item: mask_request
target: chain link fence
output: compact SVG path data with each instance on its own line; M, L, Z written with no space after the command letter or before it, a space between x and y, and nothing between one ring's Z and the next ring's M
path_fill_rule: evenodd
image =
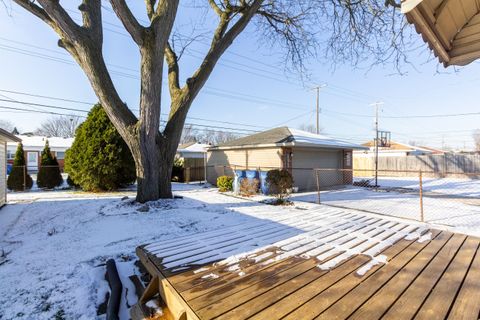
M68 174L64 173L64 169L63 166L57 165L32 166L25 165L21 166L15 166L11 164L7 164L7 182L9 177L15 169L17 177L23 187L22 189L25 191L31 190L35 190L38 188L37 183L37 177L38 173L41 168L57 168L59 169L65 184L68 176ZM29 177L30 177L32 181L32 185L33 186L29 187Z
M480 173L442 173L442 175L429 171L395 171L379 170L377 176L374 170L364 169L349 170L345 169L314 169L313 174L317 181L316 202L329 205L366 211L381 214L433 223L458 226L480 221ZM351 184L339 182L347 181L351 176Z
M377 173L372 169L288 168L294 178L294 192L290 197L295 201L303 201L344 208L352 209L389 216L461 228L480 228L480 172L476 173L443 172L406 170L379 170ZM254 170L262 172L280 168L271 167L216 166L208 166L206 169L209 182L215 184L215 178L222 175L233 176L240 170Z

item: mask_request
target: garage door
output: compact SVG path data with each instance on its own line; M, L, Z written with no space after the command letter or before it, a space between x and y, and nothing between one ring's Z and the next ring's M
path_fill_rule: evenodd
M293 174L295 184L299 189L301 191L312 191L316 190L316 178L313 169L317 168L328 169L334 169L332 170L326 170L321 172L320 181L321 186L330 186L339 184L343 180L341 179L342 173L336 170L343 167L342 163L343 151L339 150L324 150L294 149L292 160L293 164L292 174Z
M5 144L4 142L0 140L0 207L4 205L5 204L6 184L6 159L5 148Z

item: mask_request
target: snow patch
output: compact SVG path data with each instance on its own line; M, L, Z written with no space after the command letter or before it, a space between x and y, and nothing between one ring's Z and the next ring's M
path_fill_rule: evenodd
M159 305L157 300L156 299L152 299L146 302L148 303L145 304L147 307L152 309L155 310L155 315L157 316L161 316L163 315L163 311L161 307Z
M192 272L195 274L203 272L209 270L209 268L207 267L204 267L200 268Z
M227 268L227 271L231 272L235 272L240 270L240 266L237 264L235 264Z
M433 238L431 238L433 233L429 232L428 233L422 236L418 239L418 242L421 243L428 241L429 241Z
M202 279L215 279L219 278L219 275L218 275L214 273L212 273L202 276Z
M360 276L363 276L375 266L381 264L386 264L388 260L387 256L383 255L379 255L379 256L374 257L367 263L356 271L356 274Z

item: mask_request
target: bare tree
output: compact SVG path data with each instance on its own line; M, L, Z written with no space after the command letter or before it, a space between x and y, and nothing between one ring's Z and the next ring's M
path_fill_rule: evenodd
M83 70L105 111L129 147L135 160L137 173L137 201L142 202L155 199L172 197L170 177L175 153L189 108L211 74L220 58L252 20L257 28L255 33L261 37L262 41L284 49L285 59L297 70L304 69L304 58L316 53L318 27L336 24L343 24L333 29L333 37L341 41L338 33L357 34L348 39L365 49L375 49L375 44L367 39L365 30L369 25L373 31L377 24L391 28L393 10L389 11L382 7L378 13L367 13L378 9L377 0L360 0L355 2L340 0L208 0L208 4L218 23L212 34L210 46L199 66L182 86L180 79L180 68L177 55L171 42L172 31L180 0L145 0L145 6L149 20L146 26L142 25L132 12L125 0L109 0L113 10L139 49L141 70L140 115L138 119L122 100L108 72L102 51L103 38L101 0L83 0L79 7L83 20L82 26L76 23L58 0L12 0L53 28L59 37L59 46L68 51ZM168 84L171 103L169 116L164 129L160 132L161 89L164 59L168 68ZM330 51L340 51L346 48L352 50L345 41L339 43L330 41ZM385 37L390 39L390 29L378 27L375 31L386 31ZM370 40L380 42L381 34L375 34ZM394 47L395 43L382 43L388 48ZM336 9L333 15L325 10ZM356 9L364 11L359 17ZM328 20L320 21L322 15Z
M198 137L197 138L198 134L197 132L192 125L185 125L183 129L182 134L180 141L180 145L181 144L192 142L196 142Z
M306 123L302 124L298 127L301 130L312 133L316 133L316 126L312 124L304 124ZM320 127L319 130L320 134L321 132L322 134L323 128Z
M223 143L237 139L240 137L236 134L231 132L225 131L220 131L209 129L207 129L197 134L197 140L203 143L214 145L222 144Z
M480 152L480 130L478 129L474 131L473 136L474 144L475 146L475 150L478 152Z
M199 129L191 125L186 125L183 130L182 137L180 143L197 142L208 144L216 145L237 139L239 136L233 132L217 130L209 129Z
M76 129L80 123L79 117L61 116L53 117L41 123L40 127L36 129L34 133L37 135L41 135L51 137L74 137Z
M6 120L0 120L0 128L5 130L11 133L12 132L13 132L15 128L14 124L10 121Z

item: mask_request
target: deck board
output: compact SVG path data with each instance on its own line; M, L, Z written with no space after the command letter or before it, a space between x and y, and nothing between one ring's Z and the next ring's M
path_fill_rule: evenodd
M446 271L442 276L415 317L418 319L443 319L446 317L450 307L469 267L472 259L478 247L478 241L475 239L467 239L459 250L457 254L448 267ZM443 303L438 304L439 300Z
M474 258L465 277L464 281L453 305L449 315L448 319L474 319L479 317L480 313L480 281L477 280L480 279L480 253L478 247Z
M420 319L477 319L480 311L480 266L479 239L445 231L431 230L421 226L369 216L356 212L333 209L322 211L299 212L293 216L279 209L275 218L265 213L265 221L226 228L151 244L138 248L139 256L149 265L149 270L175 292L180 308L187 308L189 314L199 319L347 319L411 319L415 316ZM384 256L387 263L371 264L371 258ZM433 235L431 240L419 242L418 237L429 232ZM364 275L358 272L366 265L372 266ZM406 236L418 234L410 240Z
M389 306L394 303L403 292L416 278L423 270L427 275L432 275L431 270L428 270L428 266L438 267L438 270L433 270L435 274L442 273L443 269L457 252L465 239L464 235L454 235L447 243L447 244L438 251L432 250L423 255L420 255L408 264L392 279L379 290L350 317L353 319L376 319L380 318ZM422 291L422 287L416 289Z

